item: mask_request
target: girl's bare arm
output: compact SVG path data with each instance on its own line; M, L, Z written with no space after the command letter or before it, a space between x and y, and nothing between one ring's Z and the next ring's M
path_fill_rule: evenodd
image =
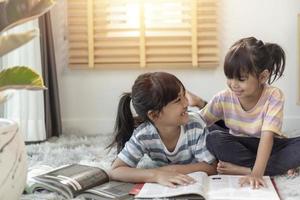
M168 170L164 170L160 168L146 169L137 168L128 166L128 165L121 160L117 158L114 163L113 162L112 168L109 172L110 179L115 180L126 182L131 182L135 183L144 182L154 182L171 187L175 187L177 185L184 185L189 184L194 182L194 179L185 174L174 171Z
M273 144L274 134L271 132L263 132L261 136L257 153L257 155L254 167L253 168L252 173L259 176L263 176L272 150Z
M209 175L213 175L217 173L216 169L217 163L218 162L215 162L211 164L209 164L205 162L200 162L198 163L189 164L179 165L170 165L159 168L161 169L170 171L174 171L179 173L186 174L198 171L202 171L207 173Z
M259 188L261 184L262 186L266 186L263 177L269 158L272 150L274 137L274 133L269 131L266 131L262 133L259 144L257 154L256 160L252 171L250 175L245 177L241 179L241 185L246 184L250 184L252 188Z
M188 92L187 90L185 95L188 100L189 106L194 106L200 108L198 109L202 109L207 103L207 102L198 96L194 94L189 91Z

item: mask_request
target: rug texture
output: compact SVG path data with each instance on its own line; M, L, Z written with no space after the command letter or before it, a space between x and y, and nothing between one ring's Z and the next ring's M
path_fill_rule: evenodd
M48 165L54 167L58 167L62 165L76 163L100 167L106 170L109 169L112 162L116 156L115 148L110 151L105 149L111 138L108 136L88 136L90 137L68 136L63 136L59 138L53 138L46 142L39 144L27 145L28 162L29 170L40 165ZM292 178L283 175L274 177L278 189L282 200L300 200L300 176L296 176ZM21 200L61 200L64 198L58 195L57 193L46 193L24 194L22 195ZM154 165L149 159L145 158L140 162L139 166L142 167Z

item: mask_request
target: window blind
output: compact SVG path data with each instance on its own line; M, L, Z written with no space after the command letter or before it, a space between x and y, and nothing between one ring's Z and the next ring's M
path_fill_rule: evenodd
M72 68L120 68L141 67L154 68L169 67L173 68L210 67L218 66L219 58L218 37L217 0L68 0L68 29L69 51L69 66Z

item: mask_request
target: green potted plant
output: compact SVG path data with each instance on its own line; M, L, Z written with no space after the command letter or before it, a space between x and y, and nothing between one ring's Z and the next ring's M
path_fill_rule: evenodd
M24 189L27 175L27 161L25 146L22 135L19 131L17 123L8 119L0 119L0 199L5 199L10 200L19 199ZM39 34L37 29L21 33L6 34L6 31L13 27L33 19L35 19L49 10L55 3L53 0L0 0L0 57L10 52L31 40ZM17 89L40 90L45 89L42 77L37 73L28 67L19 65L21 66L10 67L4 70L0 71L0 103L6 102L7 98L4 92L8 89Z

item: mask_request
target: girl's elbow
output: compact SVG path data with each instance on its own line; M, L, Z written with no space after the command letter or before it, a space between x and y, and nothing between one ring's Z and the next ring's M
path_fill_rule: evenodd
M118 157L113 163L109 172L110 176L110 178L115 179L113 180L118 180L119 177L121 177L125 176L132 171L133 168L136 168L129 165L120 159Z
M120 175L124 174L123 173L121 168L123 167L121 166L114 166L116 167L112 167L108 172L109 179L112 180L118 181L120 179Z
M116 169L118 168L113 168L115 169L110 169L107 173L109 177L109 180L117 180L118 178L117 179L118 176L116 172Z

